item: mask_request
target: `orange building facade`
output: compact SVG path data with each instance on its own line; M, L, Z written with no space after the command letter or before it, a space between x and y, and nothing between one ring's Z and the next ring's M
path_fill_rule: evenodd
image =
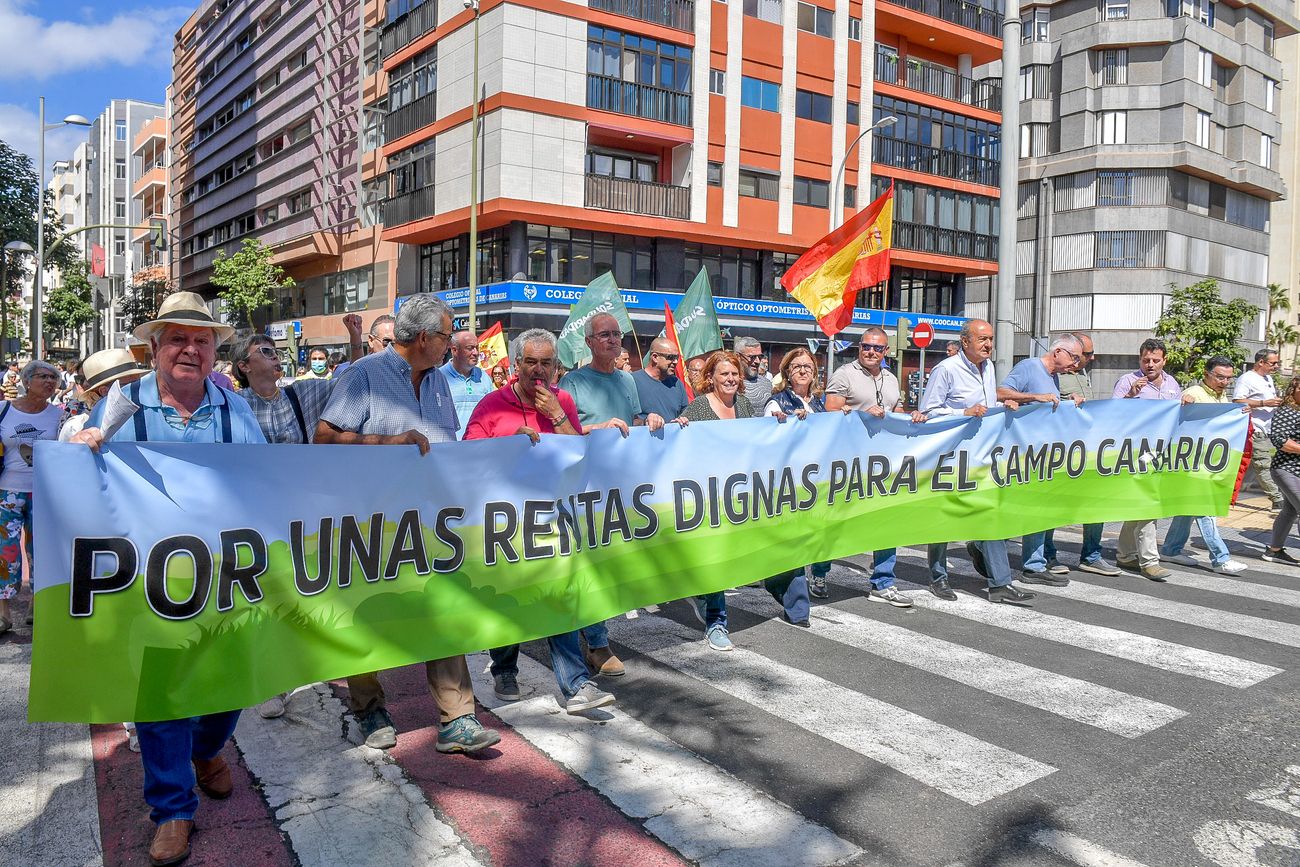
M727 325L775 344L800 344L813 333L809 322L761 313L788 299L778 281L787 266L833 225L832 209L848 217L892 181L896 183L895 269L890 281L860 293L859 307L901 312L951 331L963 311L965 277L995 273L1000 97L998 82L972 80L972 70L1001 56L999 11L956 0L816 4L795 0L592 0L589 6L558 0L483 0L479 8L478 283L582 285L609 268L625 291L681 292L701 269L709 271L715 297L753 300ZM368 184L382 203L383 239L403 245L397 295L461 289L467 285L474 13L458 0L393 0L384 11L379 47L382 69L364 81L364 109L382 120L384 164ZM503 318L511 330L532 325L557 327L568 310L546 308L539 295L518 297L484 295L479 326ZM841 165L844 207L835 209ZM647 333L663 317L646 312Z

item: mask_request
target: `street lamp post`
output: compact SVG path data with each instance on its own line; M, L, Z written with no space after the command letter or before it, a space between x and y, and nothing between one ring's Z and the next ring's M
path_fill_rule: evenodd
M12 241L5 244L0 255L0 368L4 367L5 362L8 318L7 303L9 292L7 277L9 257L9 253L22 254L30 254L35 252L29 243L22 241Z
M42 95L39 99L38 120L38 181L36 212L36 233L37 237L36 268L33 296L34 318L34 332L32 336L33 359L40 359L44 356L43 333L43 297L44 239L43 223L44 215L45 167L45 133L64 125L83 126L91 126L90 121L79 115L70 115L60 122L46 125L45 120L45 99Z
M479 111L479 46L480 0L463 0L464 7L473 12L472 91L471 150L470 173L470 205L468 281L469 285L468 316L468 330L477 332L476 319L476 299L478 284L478 137Z

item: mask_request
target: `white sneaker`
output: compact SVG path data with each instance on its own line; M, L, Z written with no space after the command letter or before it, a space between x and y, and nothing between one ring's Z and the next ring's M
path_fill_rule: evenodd
M1203 566L1202 562L1191 556L1186 554L1181 553L1173 555L1160 555L1160 560L1166 562L1187 566L1196 567Z
M1219 565L1212 567L1214 572L1222 574L1237 574L1246 570L1247 566L1241 562L1230 559Z

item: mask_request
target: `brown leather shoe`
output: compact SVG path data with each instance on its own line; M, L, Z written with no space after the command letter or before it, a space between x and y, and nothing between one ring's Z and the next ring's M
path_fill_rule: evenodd
M228 766L223 757L219 755L209 760L192 760L199 789L212 799L224 799L230 796L233 789L233 784Z
M612 677L617 677L625 675L625 666L607 646L600 648L589 648L587 655L587 662L590 668L597 674Z
M162 823L156 830L149 852L150 863L156 867L164 867L180 863L189 857L191 849L189 841L193 828L193 820L176 819Z

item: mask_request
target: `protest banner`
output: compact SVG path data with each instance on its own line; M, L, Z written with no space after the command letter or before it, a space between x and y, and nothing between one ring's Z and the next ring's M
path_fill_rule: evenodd
M669 427L661 432L599 430L588 436L546 436L535 446L524 436L432 446L423 458L415 447L108 445L100 456L80 445L39 442L35 463L36 619L31 676L29 719L88 722L169 719L248 706L299 685L558 634L642 606L729 588L813 562L892 546L1003 537L1083 522L1226 513L1249 421L1238 407L1147 401L1100 401L912 423L904 416L827 413L781 423L769 418Z

